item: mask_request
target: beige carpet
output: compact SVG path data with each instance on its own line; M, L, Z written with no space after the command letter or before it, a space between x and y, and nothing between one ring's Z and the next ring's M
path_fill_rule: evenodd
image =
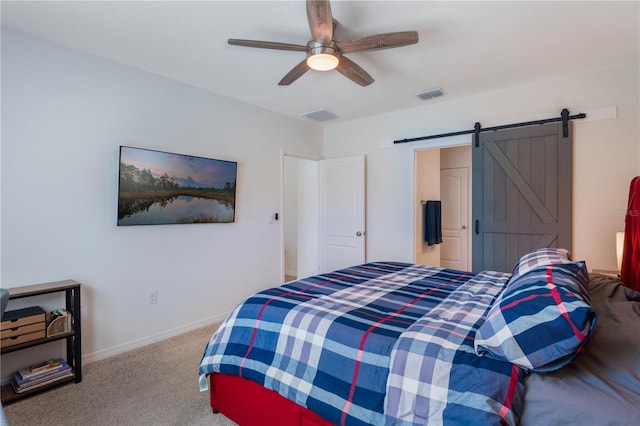
M203 328L148 346L83 366L83 381L78 384L68 384L43 393L5 406L5 413L10 426L65 425L129 425L133 426L150 425L198 425L231 426L236 424L220 414L213 414L209 405L208 392L199 392L197 370L206 343L218 325Z

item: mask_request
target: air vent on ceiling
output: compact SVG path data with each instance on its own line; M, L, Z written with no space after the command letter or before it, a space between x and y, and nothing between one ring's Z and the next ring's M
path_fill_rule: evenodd
M315 121L326 121L337 118L337 115L336 115L329 111L325 110L316 110L318 111L314 111L302 114L301 115Z
M434 89L433 89L417 94L416 96L424 100L426 100L442 96L443 94L442 90L438 88Z

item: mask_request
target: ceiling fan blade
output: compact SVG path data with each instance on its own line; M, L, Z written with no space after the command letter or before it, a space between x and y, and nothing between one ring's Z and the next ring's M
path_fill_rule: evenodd
M285 43L274 42L266 41L250 40L236 39L228 39L228 45L234 45L248 47L260 48L269 49L279 50L296 51L307 51L307 46Z
M333 21L330 3L328 0L307 0L307 14L310 31L314 41L321 42L330 42L333 38Z
M418 33L415 31L405 31L403 32L396 32L374 35L338 43L341 53L349 53L367 50L375 50L393 48L418 43Z
M309 70L305 57L305 59L299 63L291 70L286 74L278 84L281 85L288 85L292 83L300 77Z
M338 65L336 68L336 70L351 80L362 86L367 86L375 81L362 67L361 67L354 62L344 56L340 56Z

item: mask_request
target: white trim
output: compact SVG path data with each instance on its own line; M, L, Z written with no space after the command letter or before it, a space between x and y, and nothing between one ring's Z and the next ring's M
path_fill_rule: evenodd
M163 331L163 332L132 341L109 348L88 354L83 354L82 360L83 364L87 364L101 360L155 343L159 342L178 335L222 321L228 316L230 312L218 315L194 322L186 325Z
M464 135L449 136L406 143L394 144L393 140L386 140L380 141L380 149L397 148L408 148L413 150L426 149L445 148L469 145L473 142L473 134L462 134Z
M594 108L584 111L586 115L585 119L576 120L576 123L579 123L595 121L599 121L617 118L617 105L612 105L598 108Z
M295 276L297 272L298 271L294 271L288 270L290 271L285 271L285 277L288 276ZM286 282L286 277L285 280Z
M281 152L282 156L286 156L298 158L315 161L319 161L323 159L324 159L324 157L319 155L313 155L297 152L281 149Z

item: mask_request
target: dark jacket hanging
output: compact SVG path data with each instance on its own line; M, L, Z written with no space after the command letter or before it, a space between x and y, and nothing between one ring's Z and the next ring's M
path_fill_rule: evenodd
M429 246L442 243L441 211L441 201L437 201L429 200L423 206L423 216L424 240L427 244Z

